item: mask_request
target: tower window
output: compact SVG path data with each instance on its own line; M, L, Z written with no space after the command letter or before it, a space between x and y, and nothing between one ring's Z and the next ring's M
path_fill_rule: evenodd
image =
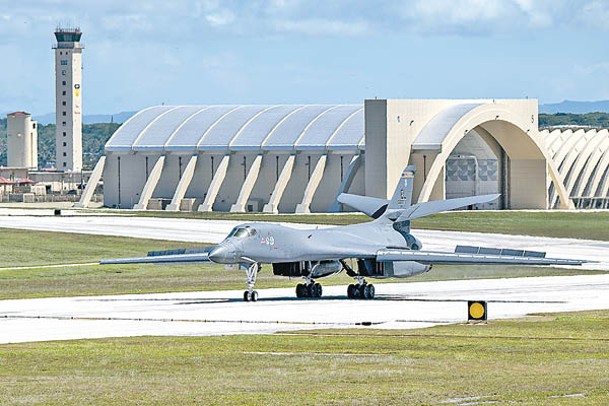
M66 114L66 111L63 111L62 114L64 116L66 116L67 112Z
M65 106L66 106L66 101L62 101L62 105Z
M67 143L65 142L63 142L63 147L66 147L67 145Z
M67 163L65 162L63 162L63 167L67 167Z
M68 134L64 131L63 134L64 137Z
M60 63L60 65L68 65L68 61L66 60L61 60Z
M64 91L66 90L62 91L62 95L65 96L66 96L66 91Z
M66 74L66 70L62 70L61 72L62 76L65 76Z
M62 123L62 126L66 126L66 122L64 120Z
M66 81L64 81L66 80L62 81L62 85L65 86L66 85Z
M66 157L67 155L67 153L65 152L63 152L63 156Z

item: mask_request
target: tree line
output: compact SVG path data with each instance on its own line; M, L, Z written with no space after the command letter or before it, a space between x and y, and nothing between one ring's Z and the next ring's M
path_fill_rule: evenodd
M84 124L82 129L83 135L83 170L92 170L100 157L104 155L104 147L106 143L112 135L118 128L121 125L117 123L98 123L94 124ZM56 128L55 124L38 125L38 164L40 168L55 166L55 154L56 150L55 139L55 132ZM0 119L0 166L7 166L6 140L7 142L6 119Z
M104 155L104 145L121 124L114 123L83 124L83 170L92 170L99 158ZM609 128L609 113L595 112L584 114L561 113L551 114L539 114L539 128L562 126L585 126L595 128ZM40 168L55 166L55 124L38 125L38 155ZM7 139L6 130L7 121L4 117L0 122L0 166L7 166L7 158L6 143Z

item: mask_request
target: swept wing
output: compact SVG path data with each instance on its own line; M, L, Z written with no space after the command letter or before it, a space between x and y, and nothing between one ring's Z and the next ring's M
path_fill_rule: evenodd
M130 264L145 263L166 264L189 263L208 263L210 262L208 254L211 248L197 249L190 249L174 250L149 252L147 256L141 257L123 258L115 259L101 260L100 264L104 265L109 264Z
M387 249L377 252L377 262L389 262L412 261L424 264L459 264L463 265L470 264L478 265L482 264L491 265L560 265L569 266L580 265L590 261L581 260L538 257L536 256L520 256L489 254L464 253L433 251L417 251L393 249Z

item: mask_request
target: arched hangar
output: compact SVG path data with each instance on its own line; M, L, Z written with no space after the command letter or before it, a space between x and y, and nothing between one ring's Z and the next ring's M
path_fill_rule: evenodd
M326 211L335 200L338 190L348 189L363 193L363 173L357 174L363 142L363 105L243 105L239 106L157 106L142 110L121 126L107 143L104 173L104 205L123 208L216 211L244 211L293 212Z
M538 131L538 102L531 99L461 100L380 100L365 100L364 105L251 105L229 106L156 106L140 111L118 129L106 145L106 156L96 167L92 180L103 175L105 206L122 208L213 211L320 212L341 210L335 197L342 192L389 198L406 163L417 165L414 199L420 201L499 192L502 199L479 208L574 208L569 192L585 190L589 182L581 177L595 177L598 191L606 189L607 177L598 176L599 164L609 166L609 155L587 147L588 158L577 159L567 153L565 134ZM594 138L597 145L602 146L609 142ZM87 205L85 191L81 205Z

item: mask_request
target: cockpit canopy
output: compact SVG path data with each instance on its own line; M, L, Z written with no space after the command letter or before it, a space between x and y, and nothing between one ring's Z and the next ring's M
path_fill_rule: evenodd
M232 238L241 239L255 236L258 232L253 228L249 226L239 226L234 228L233 228L229 234L228 234L227 238Z

